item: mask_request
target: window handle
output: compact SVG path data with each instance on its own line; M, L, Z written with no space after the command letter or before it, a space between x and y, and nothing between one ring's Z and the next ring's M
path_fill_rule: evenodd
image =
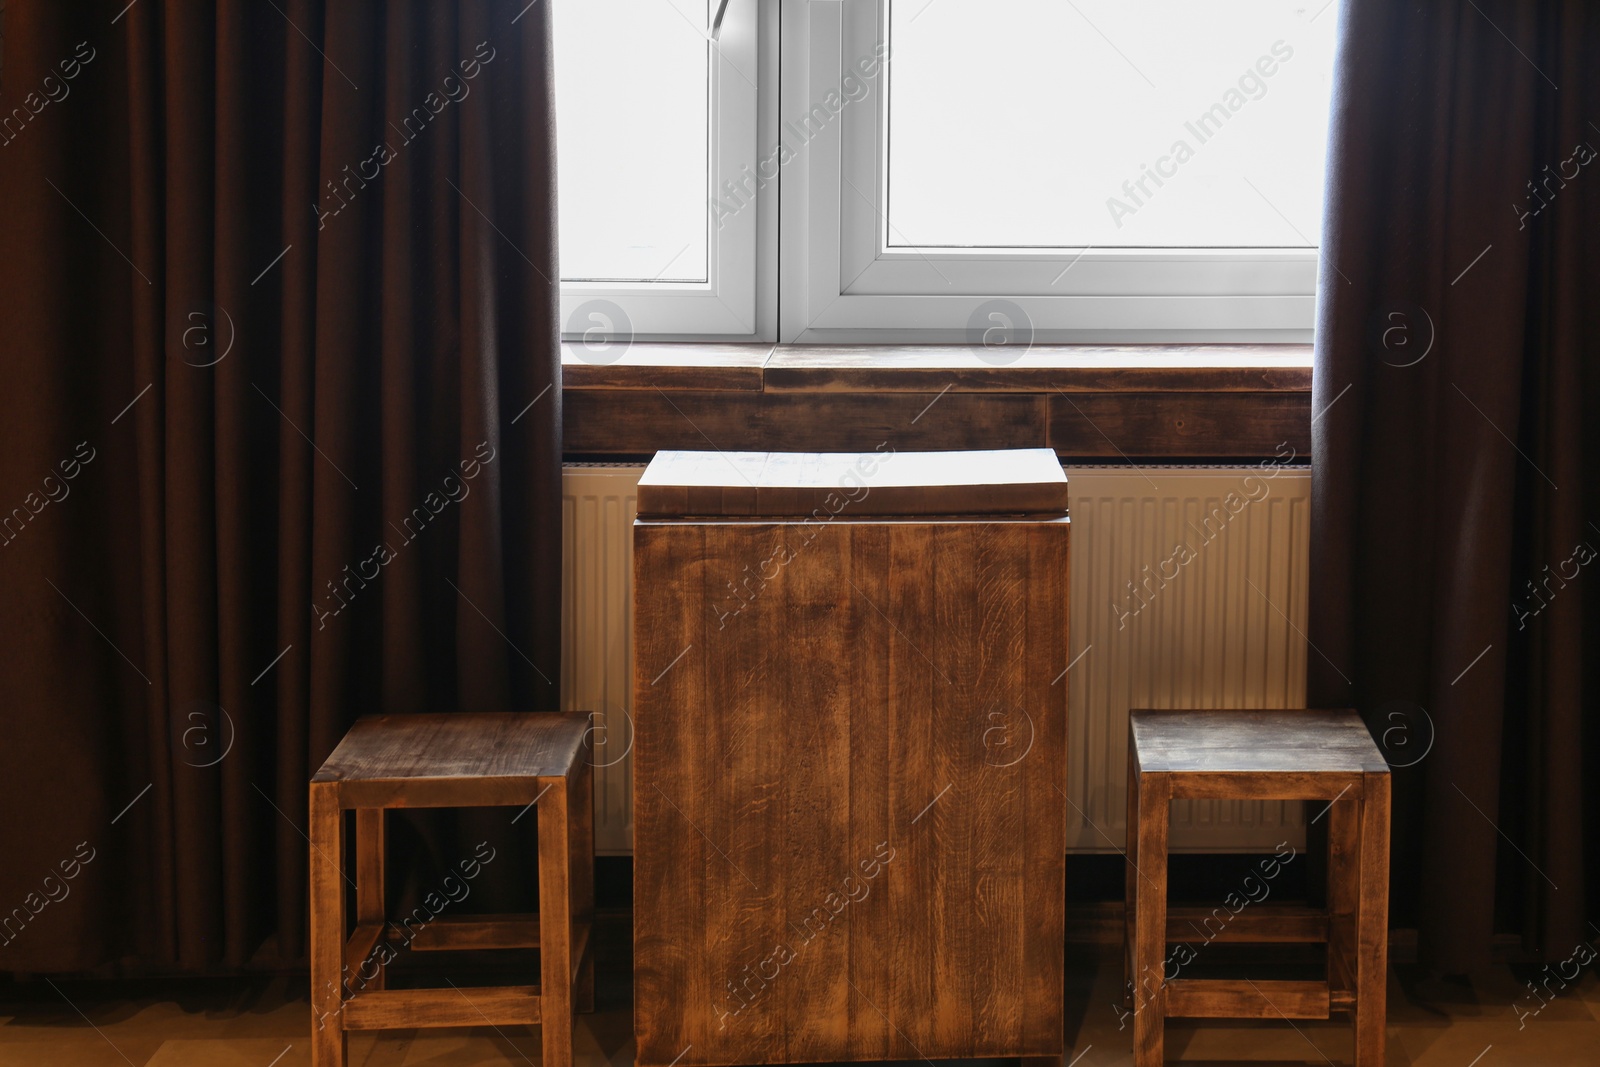
M719 40L722 23L730 0L718 0L715 12L713 16L710 32L710 38L714 41Z

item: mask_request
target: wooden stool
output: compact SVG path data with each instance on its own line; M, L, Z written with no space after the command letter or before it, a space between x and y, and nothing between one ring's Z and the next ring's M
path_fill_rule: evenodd
M1384 1063L1390 791L1389 769L1361 718L1352 711L1132 711L1130 718L1125 964L1132 992L1135 1067L1161 1067L1166 1017L1299 1019L1326 1018L1335 1010L1350 1014L1355 1028L1355 1067L1381 1067ZM1327 813L1330 856L1327 910L1245 904L1229 918L1217 941L1328 942L1327 981L1208 980L1167 976L1167 945L1193 936L1195 920L1211 917L1204 909L1166 908L1169 805L1173 799L1250 800L1322 799Z
M462 714L374 716L358 720L313 778L310 787L310 906L313 1067L345 1067L348 1031L450 1026L542 1024L543 1067L571 1067L573 1012L593 1010L593 971L590 936L593 913L593 784L583 742L590 723L586 713ZM384 816L390 808L532 806L537 804L540 914L466 917L430 913L395 923L384 907ZM387 990L382 966L394 957L386 942L396 939L417 950L539 948L541 981L537 986ZM346 921L345 810L356 811L355 927L349 934ZM476 870L480 857L463 860L463 871Z

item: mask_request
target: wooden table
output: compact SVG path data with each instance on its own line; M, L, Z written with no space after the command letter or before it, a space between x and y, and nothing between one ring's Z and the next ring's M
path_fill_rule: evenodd
M907 454L659 453L640 483L635 541L635 1027L640 1067L1005 1056L1058 1057L1064 1049L1064 891L1068 533L1065 478L1053 453L1037 451Z

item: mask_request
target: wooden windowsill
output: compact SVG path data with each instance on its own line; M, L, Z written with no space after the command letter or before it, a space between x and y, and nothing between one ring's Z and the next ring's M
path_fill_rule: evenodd
M563 391L592 390L762 391L765 367L776 346L769 344L719 343L634 343L613 363L595 363L583 358L583 345L563 342L562 347Z
M1003 366L986 363L973 347L964 345L846 346L744 344L635 343L614 363L599 365L581 358L581 345L562 344L564 389L725 390L783 392L937 392L946 388L976 393L1088 392L1304 392L1311 388L1311 345L1035 345Z
M570 456L642 456L667 448L767 451L870 451L885 443L903 451L1051 447L1064 459L1248 459L1278 456L1286 443L1302 455L1309 453L1312 352L1310 345L1035 345L1007 365L989 365L969 346L836 346L692 343L634 343L609 365L581 359L581 345L563 344L564 450Z

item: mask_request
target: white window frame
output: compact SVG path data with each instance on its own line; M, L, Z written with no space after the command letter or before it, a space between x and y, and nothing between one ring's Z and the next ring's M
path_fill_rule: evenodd
M800 343L974 343L974 323L1014 327L1009 308L1020 310L1032 341L1047 343L1304 343L1312 340L1319 264L1317 249L980 249L891 246L888 233L886 152L890 55L879 64L865 96L840 106L829 121L802 127L806 116L835 92L842 100L845 71L860 79L860 66L888 37L889 3L918 0L729 0L720 31L711 48L711 188L707 190L708 281L701 283L632 283L561 281L561 305L564 341L737 341ZM725 196L729 180L754 200L720 221L711 201ZM649 160L633 160L619 144L616 165L637 167L647 181ZM773 158L783 160L776 179L769 177ZM597 300L622 309L618 317Z
M881 69L861 103L846 106L783 168L781 191L780 341L789 342L971 342L974 322L1009 322L1012 307L1027 317L1031 340L1065 342L1307 342L1312 336L1318 263L1317 249L968 249L891 247L888 237L886 137L889 79ZM801 117L831 92L841 92L845 74L888 40L889 0L782 0L783 68L780 111L784 117ZM1000 299L1002 319L991 313Z
M710 66L708 147L710 183L707 192L707 282L630 282L561 280L562 339L572 341L679 339L758 340L776 298L761 300L760 286L771 282L760 260L770 244L775 248L775 222L760 207L764 197L719 220L709 201L724 194L724 182L749 181L756 168L763 100L775 102L776 20L761 0L730 0L715 38L706 27ZM634 158L625 142L616 145L615 165L636 168L640 181L649 181L649 160Z

